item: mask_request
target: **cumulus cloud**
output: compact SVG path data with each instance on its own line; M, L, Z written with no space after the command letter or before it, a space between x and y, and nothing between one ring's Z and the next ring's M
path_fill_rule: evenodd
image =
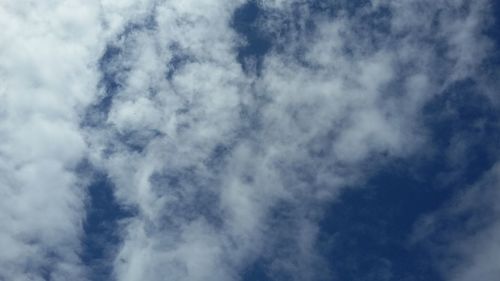
M85 269L78 256L86 183L74 170L84 158L110 178L119 204L138 210L135 216L127 220L113 265L116 280L205 280L238 280L247 268L260 259L266 260L268 274L279 280L320 280L329 276L316 245L321 206L335 199L342 188L362 183L382 162L412 154L424 148L426 136L420 116L423 106L448 84L475 75L489 45L479 34L487 2L439 1L371 1L354 9L343 1L336 3L334 13L320 13L304 1L258 1L260 15L254 26L273 46L253 68L239 64L252 64L251 59L239 61L238 49L247 42L230 24L245 1L104 1L87 3L76 1L26 5L2 4L0 22L7 27L0 49L0 76L4 83L0 149L2 188L0 240L7 250L0 254L0 278L12 280L45 280L49 274L53 280L85 280Z

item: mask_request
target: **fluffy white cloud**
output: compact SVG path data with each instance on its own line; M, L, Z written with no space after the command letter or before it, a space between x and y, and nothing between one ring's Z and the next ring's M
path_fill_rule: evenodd
M85 152L86 146L79 127L80 115L89 102L93 100L98 74L94 65L102 47L100 41L99 7L96 1L20 1L16 2L4 1L0 4L0 24L2 31L0 42L1 117L0 124L0 225L0 280L46 280L50 275L51 280L83 280L84 270L77 255L83 215L84 190L73 171Z

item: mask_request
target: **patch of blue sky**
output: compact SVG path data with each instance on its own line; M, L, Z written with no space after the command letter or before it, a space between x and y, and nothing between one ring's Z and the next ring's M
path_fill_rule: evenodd
M260 73L262 65L262 61L265 55L270 49L272 45L272 39L264 34L259 28L258 22L263 12L256 1L249 1L236 10L232 19L232 26L236 32L240 34L245 40L238 49L237 59L245 71L256 71L256 75Z
M86 213L85 219L83 225L81 260L86 266L88 279L94 281L115 280L113 273L113 263L115 258L115 254L119 249L122 237L122 228L126 219L135 215L136 211L132 210L129 206L126 208L117 201L114 195L114 186L106 175L92 167L88 162L84 161L80 166L79 173L86 176L92 175L92 180L87 188Z

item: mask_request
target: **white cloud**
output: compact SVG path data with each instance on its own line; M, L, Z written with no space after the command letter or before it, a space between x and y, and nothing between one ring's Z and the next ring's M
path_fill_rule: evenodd
M361 169L368 160L377 163L378 155L401 157L413 152L424 140L418 117L421 108L438 90L431 63L438 55L431 49L421 49L420 36L435 36L431 29L413 38L411 32L404 40L398 41L389 34L386 42L374 45L364 34L353 34L352 29L363 25L357 18L315 19L318 29L314 36L292 31L294 42L282 37L278 42L287 42L283 53L271 51L265 58L261 77L245 76L237 63L235 50L240 41L228 25L236 5L211 2L211 6L195 5L191 3L157 5L153 15L158 25L152 29L140 28L125 36L118 45L125 50L122 65L131 67L122 91L114 98L106 129L142 136L144 129L161 132L157 137L143 139L145 150L141 153L123 146L108 156L96 149L95 161L107 169L117 186L117 194L122 201L138 206L140 214L130 226L116 264L119 279L140 277L155 280L166 274L171 274L180 280L230 280L235 278L234 270L243 267L274 241L263 235L277 235L266 222L278 202L291 202L293 206L309 206L330 199L345 185L362 179L367 170ZM314 260L314 230L306 240L294 238L293 254L299 261ZM97 136L95 146L103 149L117 141L117 134L97 130L89 130L90 139ZM278 5L266 6L279 16L260 23L270 29L291 15L288 8ZM275 271L288 271L295 261L276 256ZM409 19L406 29L421 30L427 23ZM392 7L394 14L411 12L413 7L402 4ZM293 54L299 48L304 48L303 58L311 67L302 65ZM221 145L230 151L224 156L214 156L214 150ZM186 59L170 70L169 62L178 55ZM390 89L397 79L402 79L401 92ZM400 76L399 69L413 65L406 77ZM209 164L213 157L221 157L218 167ZM315 278L305 268L302 278ZM214 222L207 212L207 208L217 216ZM368 15L373 11L367 7L362 12ZM454 72L454 68L445 68L446 74ZM307 218L305 224L311 224L315 218ZM442 6L430 5L435 11ZM164 74L173 71L170 79ZM244 108L251 115L242 115ZM347 47L354 52L350 55L346 51Z
M84 154L86 145L79 129L79 114L93 98L98 75L92 65L100 51L100 28L97 2L66 1L62 3L51 1L33 1L7 2L0 3L0 24L2 28L0 52L0 77L2 85L0 130L2 137L0 141L0 222L2 226L0 233L0 280L43 280L50 275L53 280L83 280L84 270L77 255L82 220L84 192L73 170Z
M444 13L442 24L430 25L431 19L443 8L456 11L462 3L458 1L424 1L398 2L377 1L377 5L363 7L354 18L344 12L332 19L312 13L307 6L295 1L268 1L260 3L267 15L257 23L282 49L272 49L264 58L260 75L244 72L237 60L237 48L243 41L230 26L233 13L244 1L105 1L85 3L76 1L0 5L0 25L7 27L0 41L1 113L0 170L1 176L0 222L5 226L0 233L0 278L12 280L43 280L44 269L52 270L54 280L83 280L85 270L77 256L83 216L84 184L73 171L76 164L86 156L113 181L119 203L137 208L139 214L127 221L121 247L114 262L114 272L118 280L162 280L167 276L175 280L237 280L243 269L262 255L269 261L271 274L288 274L297 280L317 280L327 273L315 246L321 204L333 199L344 186L361 182L382 161L415 153L426 140L419 117L423 105L451 81L475 74L474 69L487 45L477 34L484 6L478 1L461 21L454 12ZM108 114L91 126L80 128L85 111L92 102L95 106L107 95L105 87L97 88L100 71L117 74L119 86L113 95ZM386 19L391 33L375 30L360 18L372 17L378 7L388 7L393 17ZM285 205L293 214L282 227L274 228L273 211ZM451 47L444 58L423 40L443 40ZM119 54L101 60L103 70L98 67L106 45L115 47ZM280 28L287 20L298 22L286 33L279 33ZM277 241L280 234L287 234L290 243L285 250ZM307 30L307 19L318 28L313 31ZM299 16L292 10L300 6Z

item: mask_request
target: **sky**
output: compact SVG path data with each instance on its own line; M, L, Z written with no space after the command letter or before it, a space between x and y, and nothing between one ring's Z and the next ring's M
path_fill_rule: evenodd
M0 281L408 281L500 281L500 80L500 2L493 0L128 0L19 0L0 0L0 219Z

